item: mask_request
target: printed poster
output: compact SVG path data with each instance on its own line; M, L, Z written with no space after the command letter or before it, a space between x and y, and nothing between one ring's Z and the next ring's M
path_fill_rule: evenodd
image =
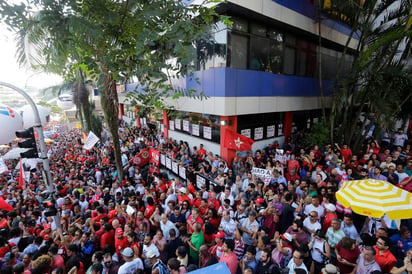
M267 129L267 138L270 138L275 136L275 125L270 125L272 126L268 126Z
M195 124L192 124L192 134L195 136L199 136L200 132L199 134L199 125Z
M210 140L212 139L212 131L211 127L208 127L204 126L203 129L203 135L204 135L203 137Z
M175 119L175 127L177 130L181 130L181 119Z
M183 130L189 132L189 121L185 120L183 120Z
M241 131L241 135L245 136L249 138L251 138L251 129L244 129L242 130Z
M255 128L254 131L254 140L259 140L263 139L263 127L258 127L260 128Z

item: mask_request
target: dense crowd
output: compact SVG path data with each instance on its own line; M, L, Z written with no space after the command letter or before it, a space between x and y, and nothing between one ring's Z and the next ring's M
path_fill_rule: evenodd
M323 273L412 273L412 241L410 220L391 220L385 215L377 219L358 215L336 201L335 193L345 180L370 178L384 180L410 190L412 178L412 153L407 135L400 131L391 138L383 141L368 140L362 152L353 153L347 144L328 145L324 148L306 146L304 134L286 140L282 148L275 142L262 149L234 159L230 164L207 150L202 144L190 148L187 142L172 140L148 128L141 129L122 126L119 132L124 173L120 180L114 164L114 151L109 137L104 133L101 140L91 151L84 151L80 130L61 130L48 148L52 176L56 191L55 196L59 226L55 218L45 213L51 202L40 163L31 168L30 180L23 188L18 184L19 170L16 166L17 161L7 161L10 171L0 175L0 194L14 209L0 212L0 273L152 273L156 274L177 273L181 274L221 262L225 262L232 274ZM152 163L140 168L133 160L140 150L149 147L157 149L188 169L186 181L173 176ZM273 178L264 182L251 173L253 167L270 170ZM210 179L214 183L196 185L196 174Z

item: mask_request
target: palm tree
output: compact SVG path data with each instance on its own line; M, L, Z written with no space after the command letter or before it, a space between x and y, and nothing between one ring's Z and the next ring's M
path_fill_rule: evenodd
M170 76L177 77L185 76L192 67L195 53L192 41L203 38L205 26L211 25L217 15L208 0L199 5L184 6L181 1L147 0L130 0L122 1L100 0L79 1L65 0L57 1L29 0L25 3L15 5L2 1L0 5L0 19L16 32L18 40L18 55L21 62L31 60L35 67L64 75L69 71L77 67L86 67L89 74L96 82L100 90L101 100L106 122L112 137L115 150L115 160L120 180L123 173L121 163L120 146L118 134L118 99L115 85L121 74L137 76L141 84L166 94L175 91L169 81ZM31 53L26 50L28 44L33 45ZM170 57L175 57L175 62L166 62Z

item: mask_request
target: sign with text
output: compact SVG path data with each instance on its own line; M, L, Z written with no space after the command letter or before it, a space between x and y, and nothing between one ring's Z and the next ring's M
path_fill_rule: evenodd
M164 154L160 154L160 163L164 166L166 166L166 155Z
M181 130L181 119L175 119L175 128L179 130Z
M263 127L258 127L260 128L255 128L254 131L254 140L259 140L263 139Z
M170 130L175 130L175 122L172 120L169 121L169 126Z
M179 174L179 172L178 163L174 161L173 160L171 164L172 166L172 170L175 174Z
M186 167L182 166L179 166L179 175L182 179L186 180Z
M166 158L166 167L169 169L171 169L172 165L172 161L171 158L167 157Z
M198 136L200 135L199 130L199 125L195 124L192 124L192 133L194 136Z
M189 132L189 121L185 120L183 120L183 130Z
M256 177L261 179L265 184L269 184L270 182L273 177L270 170L259 168L253 167L251 173Z
M270 138L275 136L275 125L270 125L272 126L268 126L267 129L267 138Z
M210 140L212 139L212 131L211 127L208 127L204 126L203 129L203 135L204 135L203 137Z
M249 138L251 138L251 129L244 129L242 130L241 131L241 135L245 136Z

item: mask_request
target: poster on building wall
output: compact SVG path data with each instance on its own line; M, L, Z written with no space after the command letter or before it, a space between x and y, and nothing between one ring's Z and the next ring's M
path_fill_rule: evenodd
M175 119L175 128L179 130L181 130L181 119Z
M183 130L189 132L189 121L185 120L183 120Z
M270 125L272 126L268 126L267 129L267 138L270 138L275 136L275 125Z
M199 125L195 124L192 124L192 133L194 136L198 136L200 135L199 130Z
M241 135L245 136L249 138L251 138L251 129L244 129L242 130L241 131Z
M161 165L166 166L166 155L164 154L160 154L160 161Z
M147 125L147 120L145 116L143 119L143 125Z
M166 165L167 169L171 169L172 165L172 161L171 158L167 157L166 158Z
M284 135L283 130L283 123L279 123L278 126L278 136L283 136Z
M204 135L203 137L210 140L212 139L212 131L211 127L208 127L204 126L203 129L203 135Z
M263 139L263 127L258 127L260 128L255 128L254 131L254 140L259 140Z
M175 130L175 122L172 120L169 121L169 126L170 130Z
M183 166L179 166L179 175L182 179L186 180L186 168Z
M172 162L172 170L175 174L179 174L178 163L173 161Z

